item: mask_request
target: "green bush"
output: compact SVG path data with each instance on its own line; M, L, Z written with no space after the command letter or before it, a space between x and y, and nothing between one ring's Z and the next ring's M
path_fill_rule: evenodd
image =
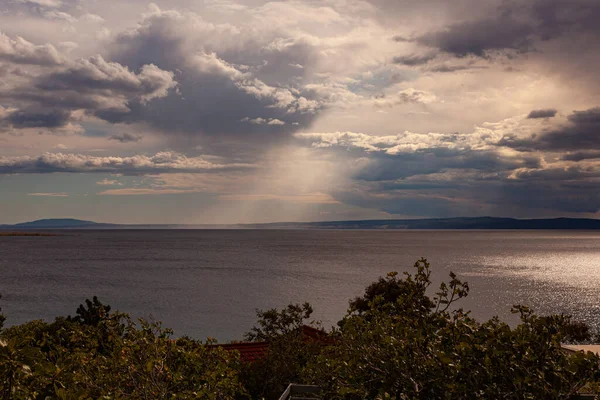
M513 328L495 318L480 324L454 304L468 294L468 287L452 273L450 283L444 283L433 297L428 296L430 285L430 265L423 259L415 264L415 275L406 274L401 280L395 272L368 287L364 297L352 301L348 313L334 333L335 344L326 348L321 355L304 370L306 378L326 388L327 398L336 399L567 399L590 382L599 379L599 357L591 353L570 355L561 350L561 342L576 339L586 339L585 330L575 329L570 318L562 315L538 317L525 307L515 307L514 311L521 315L521 324Z
M3 326L4 323L6 319L4 315L2 313L2 309L0 306L0 331L2 330ZM1 294L0 296L0 300L2 298Z
M240 364L235 355L218 348L213 348L197 341L171 338L171 330L161 328L160 323L140 319L137 325L127 315L103 313L100 319L72 318L60 318L49 324L39 320L6 329L2 334L2 345L0 349L0 391L5 399L88 399L173 399L233 399L245 393L239 378Z
M265 311L257 309L257 326L253 327L245 336L246 341L269 341L267 355L253 363L244 365L242 369L242 378L250 399L278 399L289 383L310 383L303 381L302 372L308 362L316 357L321 352L321 345L317 342L309 340L303 335L303 324L310 324L319 327L319 323L309 320L313 310L309 303L302 304L291 304L282 310L270 309Z

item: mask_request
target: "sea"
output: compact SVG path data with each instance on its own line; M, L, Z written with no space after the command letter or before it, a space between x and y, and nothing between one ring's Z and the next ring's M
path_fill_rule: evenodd
M519 320L509 311L514 304L527 305L540 314L566 313L599 329L600 325L600 232L584 231L314 230L89 230L57 232L57 236L0 236L0 306L9 326L37 319L51 321L57 316L73 315L79 304L96 295L100 301L132 316L159 320L177 336L187 335L198 339L215 338L221 342L240 339L256 323L256 309L281 308L288 304L309 301L315 310L313 318L330 328L345 315L349 299L361 295L368 284L391 271L411 271L416 260L425 257L431 263L433 286L439 285L452 271L471 286L469 295L459 305L481 321L497 316L513 325Z

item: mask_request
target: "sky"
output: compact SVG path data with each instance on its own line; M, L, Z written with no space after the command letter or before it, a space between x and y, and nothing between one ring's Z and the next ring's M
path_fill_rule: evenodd
M600 23L599 0L237 0L175 0L150 2L138 0L1 0L0 5L0 223L13 223L42 218L71 217L102 222L196 224L477 216L538 217L597 217L600 209Z

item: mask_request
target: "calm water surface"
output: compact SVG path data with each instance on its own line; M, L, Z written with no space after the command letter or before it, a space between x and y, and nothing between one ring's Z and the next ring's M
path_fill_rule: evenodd
M253 325L255 308L281 307L291 302L310 301L315 309L315 316L330 327L346 312L348 298L360 295L366 285L389 271L409 270L418 257L427 257L433 266L433 278L437 283L452 270L471 285L471 292L462 307L472 310L475 317L482 319L497 315L506 320L515 321L509 309L512 304L527 304L540 313L565 312L600 327L600 233L563 231L321 231L182 230L141 231L68 231L63 236L43 237L0 237L0 304L11 325L39 318L50 320L55 316L73 314L79 303L95 295L116 309L138 316L152 315L174 329L176 335L188 335L199 338L215 337L222 341L238 338Z

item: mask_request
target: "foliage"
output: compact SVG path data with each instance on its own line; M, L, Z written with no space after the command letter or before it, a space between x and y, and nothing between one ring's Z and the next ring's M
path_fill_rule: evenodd
M2 313L2 309L0 306L0 331L2 330L4 323L6 319L4 315ZM0 300L2 297L0 293L0 295Z
M513 311L520 316L521 324L512 327L496 318L480 323L458 306L461 299L468 295L469 287L454 274L435 291L430 283L431 267L424 258L415 263L414 273L391 273L368 286L363 296L351 300L346 314L325 340L309 340L303 333L303 325L310 322L313 309L309 304L292 304L282 309L257 310L258 323L244 337L251 341L269 341L267 355L253 363L242 363L237 355L221 348L186 337L174 340L171 332L158 322L141 319L136 322L125 314L114 312L95 297L79 307L74 317L58 318L53 322L34 321L0 330L0 400L43 399L277 399L289 383L317 384L324 387L326 399L567 399L583 388L600 393L600 358L592 353L566 353L560 345L566 342L590 342L593 331L565 315L536 316L528 307L515 306Z
M290 382L301 383L302 379L301 374L308 361L313 359L321 350L320 344L306 338L303 334L303 324L320 325L314 321L308 322L313 311L312 306L308 303L302 304L291 304L281 310L271 309L265 311L257 309L257 325L244 335L247 341L269 341L269 346L266 356L251 364L244 365L242 371L242 377L251 399L278 399Z
M92 300L86 299L86 306L80 304L76 312L76 316L74 317L68 316L66 320L92 326L97 326L109 316L111 308L109 305L103 305L95 295Z
M271 309L265 311L261 310L256 310L258 320L257 325L244 335L247 341L269 341L282 336L292 333L296 333L301 329L305 322L309 319L313 312L312 306L307 302L303 304L290 304L285 308L281 310Z
M98 319L80 318L58 318L51 324L39 321L5 329L0 346L0 391L6 399L52 398L63 399L93 398L98 399L165 399L169 398L188 399L233 399L245 392L239 380L239 362L235 356L224 351L199 342L185 339L171 340L171 330L163 329L160 323L140 319L138 325L125 314L114 313Z
M525 307L517 307L513 310L521 315L521 324L514 329L495 318L480 325L461 309L455 309L455 303L468 294L468 287L452 273L450 283L443 283L437 293L431 299L427 294L430 284L430 265L422 258L415 265L415 275L406 274L402 280L394 273L368 287L364 297L352 302L348 314L335 332L335 344L327 348L305 371L305 376L326 388L329 399L385 398L390 399L514 399L569 398L588 382L599 379L599 358L591 353L570 355L561 350L561 342L567 339L581 338L581 330L574 329L571 319L562 315L538 317Z

